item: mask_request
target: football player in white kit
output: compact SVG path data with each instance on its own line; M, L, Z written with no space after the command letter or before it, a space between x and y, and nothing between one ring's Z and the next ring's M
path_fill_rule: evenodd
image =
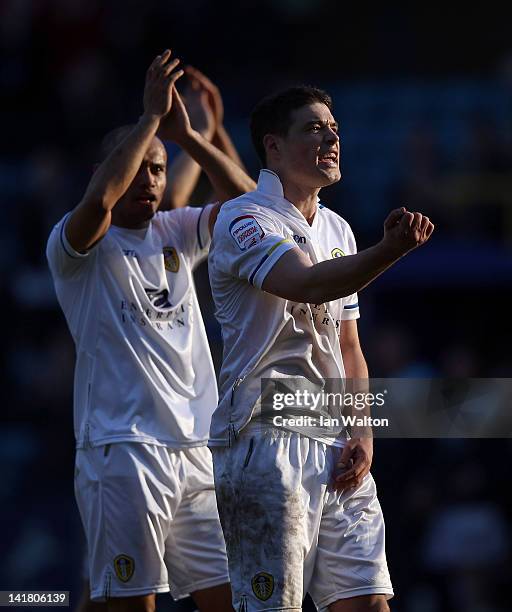
M92 600L107 600L109 609L150 611L155 609L155 593L170 591L177 600L191 593L201 611L230 610L231 602L224 545L215 503L210 452L206 447L210 418L216 403L215 375L192 278L192 270L207 255L211 231L219 205L157 213L166 185L166 151L156 134L163 121L168 134L206 171L221 201L244 192L255 185L242 169L192 129L185 109L173 85L183 72L168 50L154 60L146 75L143 114L133 129L117 131L106 143L111 150L93 175L82 201L55 226L48 241L47 254L58 298L74 340L77 354L74 393L74 420L77 445L75 491L86 534Z
M288 384L329 379L365 379L369 377L357 333L358 304L357 292L409 251L427 241L434 228L428 217L401 209L391 212L384 224L384 237L378 244L357 254L354 237L347 221L318 202L319 189L340 180L340 141L329 95L318 89L302 87L289 89L258 104L251 118L252 138L263 165L256 190L225 204L217 218L209 259L210 280L224 342L224 356L219 383L220 401L212 419L210 434L218 507L227 547L234 608L240 611L300 610L305 593L309 591L319 609L340 612L385 612L393 592L385 557L383 519L370 469L373 439L360 434L348 439L345 432L318 427L300 431L286 426L278 428L261 413L261 379L288 379ZM336 467L344 468L344 474L336 474Z

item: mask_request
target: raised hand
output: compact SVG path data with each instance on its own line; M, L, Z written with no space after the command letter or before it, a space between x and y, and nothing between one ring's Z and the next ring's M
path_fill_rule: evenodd
M173 99L174 84L184 73L183 69L176 70L180 60L178 59L171 59L171 51L167 50L155 58L147 70L144 92L143 102L145 115L160 119L169 113L172 107Z
M186 72L188 78L188 82L184 94L184 101L193 129L201 133L207 140L211 141L217 128L214 112L209 101L209 96L208 92L200 81Z
M415 248L425 243L430 237L434 229L433 223L425 216L418 212L412 213L403 208L393 210L384 222L384 237L383 241L388 247L399 255L403 255Z
M175 87L172 88L172 96L173 102L170 111L161 119L158 134L162 139L175 142L179 144L189 135L192 129L189 117L187 111L183 102Z
M209 104L214 115L216 127L222 125L224 116L224 107L222 97L219 88L207 77L200 71L189 65L185 67L185 72L188 77L195 80L207 94Z

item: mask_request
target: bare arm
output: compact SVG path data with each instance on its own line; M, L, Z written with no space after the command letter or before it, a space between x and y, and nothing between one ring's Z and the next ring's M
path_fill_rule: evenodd
M256 184L246 173L246 172L235 163L226 155L205 139L197 132L192 131L181 143L183 147L201 166L208 176L219 199L224 202L256 188Z
M236 148L223 124L220 124L217 128L212 141L213 144L227 155L241 168L245 170L246 169L240 157Z
M185 151L180 151L168 166L167 173L167 184L165 193L159 209L166 210L184 207L189 202L201 173L201 166ZM199 81L188 73L189 82L185 92L184 102L192 128L198 132L207 140L211 142L217 127L213 110L210 105L208 93ZM165 121L159 131L159 136L166 141L171 136L165 131Z
M166 189L159 210L161 211L181 208L187 205L195 188L201 172L200 166L185 151L179 151L167 169L167 180Z
M120 143L101 164L94 174L81 201L71 214L66 225L66 236L73 249L83 253L104 236L111 224L111 211L126 191L135 177L143 160L145 153L157 131L160 120L171 108L173 83L183 74L182 70L173 72L180 60L170 60L171 52L166 50L161 56L157 56L147 71L144 95L144 113L134 128Z
M317 304L327 302L347 296L365 287L409 251L425 243L429 238L434 228L428 218L418 213L407 212L403 209L396 209L389 215L384 224L384 238L376 245L356 254L332 259L315 264L298 248L292 249L283 255L268 274L263 283L263 290L288 300Z
M337 465L338 471L335 476L335 487L341 491L346 489L358 487L370 470L373 456L373 441L371 428L367 427L360 428L352 427L350 433L351 437L344 447ZM341 327L340 342L346 376L346 391L353 393L369 393L368 374L368 368L360 345L356 320L342 321ZM370 409L367 405L363 410L359 410L355 416L361 417L365 415L370 417Z
M347 379L368 379L368 369L359 341L357 320L346 320L341 323L340 343L346 376Z

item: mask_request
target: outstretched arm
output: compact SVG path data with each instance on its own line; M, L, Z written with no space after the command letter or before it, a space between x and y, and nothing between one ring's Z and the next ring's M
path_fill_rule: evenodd
M291 249L280 258L266 277L262 286L263 290L283 298L299 302L319 304L341 298L361 290L402 257L411 250L425 243L433 232L434 226L427 217L417 213L407 212L404 207L391 212L384 224L384 238L376 245L356 254L332 259L315 264L298 248Z
M111 224L111 211L130 186L138 171L147 150L158 129L161 118L169 112L173 103L174 82L183 74L182 70L175 70L180 60L171 60L171 52L167 50L161 55L156 57L147 71L144 93L144 112L136 125L129 133L112 151L95 172L81 201L71 214L66 224L66 236L70 244L76 251L84 252L104 236Z

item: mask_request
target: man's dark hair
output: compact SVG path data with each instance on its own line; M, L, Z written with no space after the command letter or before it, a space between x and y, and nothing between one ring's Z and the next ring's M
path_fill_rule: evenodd
M251 115L250 124L252 142L263 165L266 165L266 154L263 139L266 134L274 134L282 136L286 136L292 122L292 113L303 106L319 102L325 104L332 112L332 99L326 92L320 89L308 86L300 86L287 89L265 98L256 106Z
M99 156L100 162L103 162L117 146L134 128L136 124L128 124L113 129L106 134L103 138L100 145Z

